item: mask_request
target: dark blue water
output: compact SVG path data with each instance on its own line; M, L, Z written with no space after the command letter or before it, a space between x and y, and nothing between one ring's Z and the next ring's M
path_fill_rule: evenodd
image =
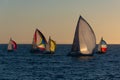
M71 49L71 45L57 45L57 49L55 54L53 55L44 55L28 53L31 47L30 45L18 45L18 50L15 52L9 53L6 51L7 45L0 45L0 80L120 80L120 45L109 45L108 48L108 52L105 54L96 54L95 52L94 56L90 57L79 57L81 58L70 57L66 56L70 50Z

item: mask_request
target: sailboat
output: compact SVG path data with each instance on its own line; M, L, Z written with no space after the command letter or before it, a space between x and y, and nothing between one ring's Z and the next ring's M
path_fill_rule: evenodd
M36 29L34 34L33 39L32 45L31 52L44 52L45 51L47 42L45 37L44 36L42 32L41 33L39 29Z
M105 40L102 38L104 37L102 37L98 45L98 52L101 53L105 53L107 50L107 44Z
M94 33L91 27L85 19L81 16L80 15L76 28L74 38L72 46L71 51L68 55L73 56L77 56L75 57L80 56L89 56L93 55L93 52L95 48L96 44L96 38Z
M11 37L8 44L8 49L7 47L8 52L11 52L17 49L17 45L15 41L14 40L13 41Z
M46 47L46 54L54 54L56 49L56 42L55 41L51 39L51 38L50 36L47 44Z

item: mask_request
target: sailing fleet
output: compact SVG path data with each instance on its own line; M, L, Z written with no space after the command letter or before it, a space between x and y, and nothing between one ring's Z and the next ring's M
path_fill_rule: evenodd
M47 53L51 54L52 52L52 55L55 51L56 47L56 42L49 37L49 39L48 43L45 37L42 32L38 29L36 29L33 37L32 47L30 52L35 53L42 53L47 54Z
M80 16L78 20L74 36L73 43L71 49L71 50L68 54L68 56L91 56L95 53L96 41L96 37L94 32L92 28L86 20L81 16ZM43 33L38 29L36 29L34 33L32 42L31 47L31 48L30 52L33 53L48 54L54 54L56 50L56 43L51 37L50 35L48 41L46 39ZM107 51L107 45L106 41L102 38L104 37L102 37L98 45L98 47L97 52L100 53L106 53ZM8 52L12 52L17 50L17 43L11 38L10 38L7 49Z

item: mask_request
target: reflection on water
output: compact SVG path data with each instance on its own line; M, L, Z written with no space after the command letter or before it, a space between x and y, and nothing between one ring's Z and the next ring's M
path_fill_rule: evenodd
M95 57L93 56L81 56L76 58L78 58L78 59L87 61L93 59Z

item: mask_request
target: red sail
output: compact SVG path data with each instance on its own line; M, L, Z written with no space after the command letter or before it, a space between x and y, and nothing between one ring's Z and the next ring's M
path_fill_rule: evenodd
M107 48L103 47L105 48L101 48L101 52L105 53L107 50Z
M17 49L17 45L15 41L14 40L10 41L12 42L13 48L15 51Z

